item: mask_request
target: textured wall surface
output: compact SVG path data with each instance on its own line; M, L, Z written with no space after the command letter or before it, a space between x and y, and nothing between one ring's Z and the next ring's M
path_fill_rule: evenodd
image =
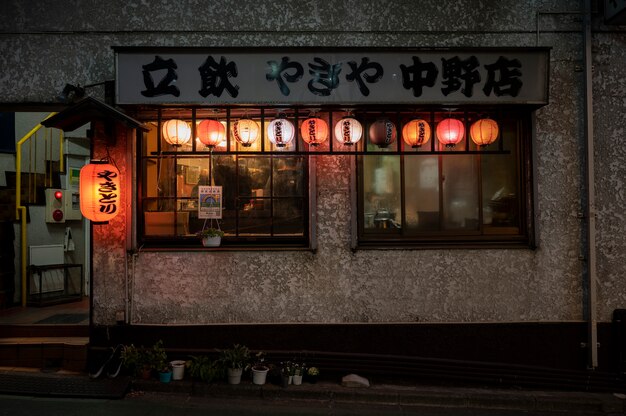
M252 252L140 252L129 266L132 320L138 323L290 322L476 322L581 320L584 316L583 252L582 187L584 182L583 73L576 69L582 65L583 47L579 14L547 12L579 10L580 1L505 1L499 2L467 1L408 1L241 1L237 2L163 1L10 1L0 5L4 19L0 28L0 50L12 52L0 54L0 87L3 103L51 102L66 82L87 84L115 78L113 46L394 46L551 47L550 104L536 112L535 165L537 250L388 250L351 252L350 247L350 188L348 178L337 174L347 168L350 160L342 157L319 157L317 163L318 251ZM603 27L594 36L595 152L598 234L599 320L609 320L613 309L626 307L625 267L622 254L626 245L624 208L626 165L624 144L626 95L623 64L626 60L624 31ZM95 322L113 323L115 311L124 309L126 262L124 215L107 228L96 229L97 253L94 257ZM125 145L118 140L117 159L125 160Z

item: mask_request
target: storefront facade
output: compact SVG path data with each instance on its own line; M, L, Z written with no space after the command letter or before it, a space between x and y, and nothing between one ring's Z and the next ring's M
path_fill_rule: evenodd
M120 213L106 225L93 225L92 344L130 341L164 338L166 345L179 349L209 349L239 342L256 349L387 354L583 369L593 365L588 340L600 337L597 366L606 369L614 362L616 342L610 326L614 310L626 307L625 267L619 254L624 246L623 146L625 86L620 76L625 32L604 24L601 14L593 14L593 66L592 101L585 87L585 35L580 2L523 2L487 10L465 1L441 8L440 2L345 2L333 7L315 2L241 3L228 10L192 3L161 8L120 4L124 18L66 22L60 9L56 19L23 18L24 5L11 4L16 21L0 38L4 49L16 51L5 59L4 104L51 104L64 82L92 83L116 79L116 104L148 130L94 126L93 156L112 159L123 177ZM207 173L206 185L222 186L223 242L219 248L204 248L194 233L205 226L197 206L197 183ZM203 119L223 123L226 142L209 151L201 142L167 143L162 125L171 120L182 120L194 138ZM499 130L495 143L482 147L472 141L471 126L482 119L496 120ZM348 116L363 126L362 140L351 146L342 145L333 131ZM329 138L317 147L306 143L301 125L313 116L325 121ZM465 136L454 148L440 142L437 128L445 119L459 120ZM432 134L429 141L413 149L402 133L412 120L424 120ZM246 118L258 123L260 137L252 146L242 146L236 124ZM272 120L288 120L294 127L294 141L279 147L270 127ZM587 186L585 120L593 122L593 187ZM108 15L96 2L75 11L84 17ZM262 61L259 80L249 79L250 54ZM23 28L35 21L48 22L45 35ZM390 141L387 126L381 119L394 123L393 142L382 148L372 141ZM34 18L50 11L43 8L28 12ZM63 55L65 63L40 68ZM587 221L590 205L595 221Z

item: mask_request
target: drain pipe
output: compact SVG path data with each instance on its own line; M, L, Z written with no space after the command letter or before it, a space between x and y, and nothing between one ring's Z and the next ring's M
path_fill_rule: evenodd
M586 176L586 201L584 215L587 221L585 254L587 267L586 271L587 289L588 353L588 369L596 369L598 364L597 319L597 285L596 262L596 224L594 150L592 70L591 5L591 0L581 0L583 13L584 70L585 102L584 128L586 156L585 170Z

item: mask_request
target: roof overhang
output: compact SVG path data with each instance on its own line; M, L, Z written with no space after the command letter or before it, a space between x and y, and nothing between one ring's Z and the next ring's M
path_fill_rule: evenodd
M45 120L41 123L43 126L56 128L65 131L72 131L88 123L95 121L101 121L105 123L114 123L121 124L132 129L139 129L146 132L150 129L143 123L130 117L118 109L92 97L87 97L55 115Z

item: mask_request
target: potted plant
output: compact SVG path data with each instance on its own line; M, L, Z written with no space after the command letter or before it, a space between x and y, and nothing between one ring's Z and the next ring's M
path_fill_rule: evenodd
M167 355L164 349L162 340L158 340L153 346L151 351L152 359L152 364L153 368L159 372L159 380L164 383L168 383L171 381L172 373L172 369L167 359Z
M124 345L121 354L122 366L135 377L141 376L144 379L150 379L152 367L151 362L151 351L147 350L143 347L139 348L132 345Z
M292 381L294 370L293 364L289 361L285 361L287 362L281 362L280 365L281 379L281 383L282 387L287 387L290 383L291 385Z
M172 380L182 380L184 377L184 373L186 365L186 361L184 360L172 360L174 361L170 361L170 366L172 369Z
M192 378L201 380L209 383L215 380L223 378L224 374L223 368L220 365L219 360L213 360L208 356L203 355L199 356L190 356L191 360L187 361L186 366L189 371L189 373Z
M218 228L207 227L197 232L197 234L202 240L203 246L208 247L216 247L220 246L221 242L221 238L224 236L224 232Z
M265 384L269 368L264 362L264 353L260 351L256 355L256 360L255 364L251 367L253 384L260 385Z
M302 380L306 370L306 364L304 363L295 363L293 366L292 384L296 385L300 385L302 384Z
M246 368L250 360L250 353L247 347L236 343L232 348L223 350L221 354L221 362L227 370L229 384L239 384L241 380L241 376L244 368Z
M314 385L317 381L319 376L319 369L316 367L311 367L307 368L306 376L307 374L306 380Z

